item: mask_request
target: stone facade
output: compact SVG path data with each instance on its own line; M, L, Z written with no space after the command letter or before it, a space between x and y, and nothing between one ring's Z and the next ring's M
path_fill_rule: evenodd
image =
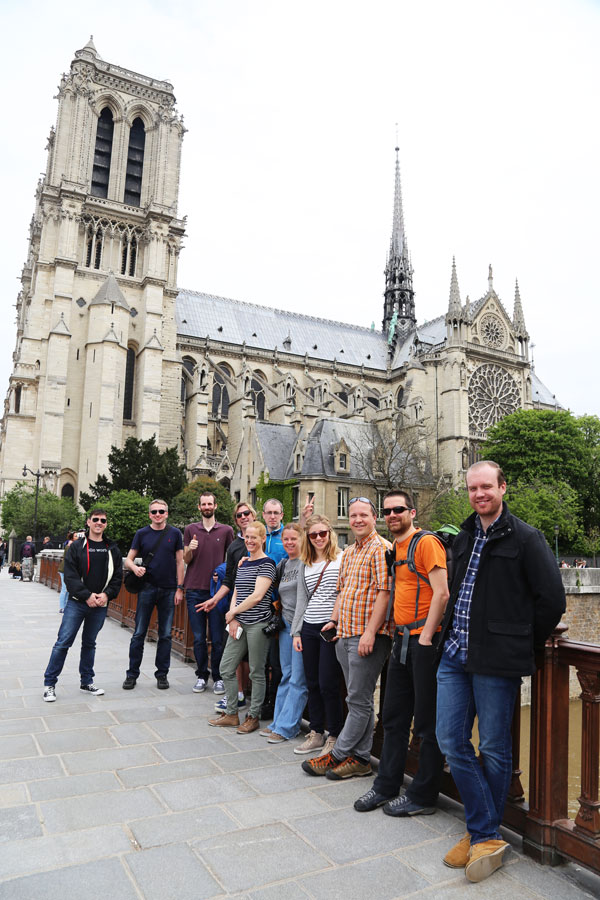
M242 498L252 497L260 480L295 482L298 496L314 492L318 508L329 514L343 536L347 533L347 499L358 494L377 499L391 479L422 486L460 482L489 426L510 411L533 406L555 407L556 399L537 379L529 361L528 338L517 284L511 316L496 293L490 267L486 292L477 302L461 301L456 266L452 264L447 312L422 326L417 325L412 271L405 232L398 155L396 151L393 227L385 274L382 329L369 329L177 289L177 263L185 224L177 214L181 146L184 132L171 85L102 61L91 40L76 56L59 86L57 123L48 140L48 170L38 186L27 261L22 274L14 364L0 429L1 494L20 479L24 462L45 472L46 487L75 497L106 470L110 446L121 446L129 435L144 439L156 434L161 449L176 445L191 477L210 473ZM407 467L408 450L399 452L395 471L376 458L380 433L395 436L388 447L402 446L405 434L423 450Z

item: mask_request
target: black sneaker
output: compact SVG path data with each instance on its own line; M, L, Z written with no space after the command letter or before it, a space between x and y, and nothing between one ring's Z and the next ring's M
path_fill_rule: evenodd
M387 802L384 806L383 811L386 815L398 817L405 817L419 815L433 815L436 811L436 806L428 807L420 806L409 799L407 795L403 795Z
M97 687L92 683L88 685L80 685L80 690L96 696L104 695L104 690Z
M392 798L381 794L372 788L354 802L354 810L361 812L368 812L382 806Z
M122 685L123 690L131 690L135 688L137 679L131 676L127 676Z
M43 700L47 702L54 702L56 699L55 686L47 686L43 695Z
M162 676L158 676L157 679L157 688L160 689L168 689L169 687L169 683L166 675Z

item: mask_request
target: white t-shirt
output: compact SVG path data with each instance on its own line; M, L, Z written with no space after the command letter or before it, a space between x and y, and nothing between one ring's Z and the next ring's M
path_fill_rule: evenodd
M317 590L311 595L304 617L304 621L313 624L324 624L331 618L337 594L337 582L342 551L340 551L338 557L327 565ZM314 589L326 563L321 561L309 566L304 566L304 577L309 596Z

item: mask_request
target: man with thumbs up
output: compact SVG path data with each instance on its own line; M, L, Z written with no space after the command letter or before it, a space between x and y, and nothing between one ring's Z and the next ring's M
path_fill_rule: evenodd
M207 621L209 627L211 643L211 656L210 665L216 694L225 693L219 669L224 643L224 617L217 607L205 612L197 609L198 605L209 599L211 578L216 567L224 561L227 548L234 539L233 529L228 525L217 522L215 518L217 503L215 495L211 493L202 493L199 499L198 507L201 513L201 521L187 525L184 532L184 561L187 565L184 584L189 621L194 637L194 654L196 662L196 683L192 691L199 693L206 690L209 674L207 639Z

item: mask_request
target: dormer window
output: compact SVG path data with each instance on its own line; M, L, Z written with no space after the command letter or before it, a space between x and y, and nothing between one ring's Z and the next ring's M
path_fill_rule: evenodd
M334 465L336 473L339 474L345 475L349 474L350 468L350 454L349 449L343 438L334 449Z
M345 453L340 453L339 455L339 459L338 468L343 471L347 471L347 454Z

